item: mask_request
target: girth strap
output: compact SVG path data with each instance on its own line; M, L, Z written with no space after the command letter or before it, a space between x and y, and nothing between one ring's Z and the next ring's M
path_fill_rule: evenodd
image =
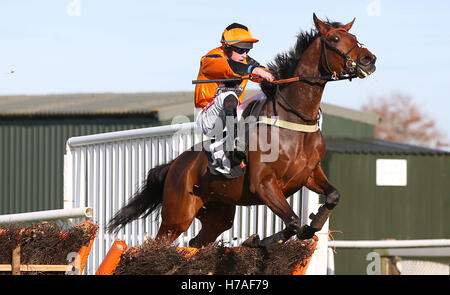
M268 125L276 126L282 128L291 130L296 131L311 133L317 132L320 128L319 129L319 124L309 125L299 124L273 118L263 117L261 117L259 121L256 123L260 123Z

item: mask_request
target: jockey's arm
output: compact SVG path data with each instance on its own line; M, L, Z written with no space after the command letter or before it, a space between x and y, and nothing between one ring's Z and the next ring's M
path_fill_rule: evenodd
M211 79L219 79L234 78L238 78L242 76L237 73L235 73L229 64L227 59L219 55L212 55L206 56L202 59L202 64L201 68L203 75Z
M211 79L236 78L246 76L252 74L259 76L270 81L273 81L273 77L271 73L267 72L257 61L248 56L247 57L247 64L242 63L227 59L218 55L212 55L208 56L205 56L202 61L202 65L203 73Z

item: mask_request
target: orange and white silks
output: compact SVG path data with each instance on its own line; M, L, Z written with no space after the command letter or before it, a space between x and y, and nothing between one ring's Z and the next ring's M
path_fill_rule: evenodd
M221 46L212 50L202 57L200 63L200 68L197 80L227 79L228 78L248 78L248 75L242 76L233 72L227 60L227 57ZM208 83L204 84L197 84L195 90L195 108L203 108L214 100L217 88L219 87L219 83ZM241 103L244 96L244 90L249 80L245 79L238 85L243 90L239 98ZM246 60L244 63L247 64Z

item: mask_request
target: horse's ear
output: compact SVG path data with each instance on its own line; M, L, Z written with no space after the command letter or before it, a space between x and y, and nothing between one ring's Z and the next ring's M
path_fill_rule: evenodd
M316 15L317 14L313 13L313 20L315 25L317 29L320 33L320 34L325 35L330 29L330 27L319 19Z
M351 22L343 26L343 28L347 29L345 30L348 31L349 31L353 25L356 19L355 17Z

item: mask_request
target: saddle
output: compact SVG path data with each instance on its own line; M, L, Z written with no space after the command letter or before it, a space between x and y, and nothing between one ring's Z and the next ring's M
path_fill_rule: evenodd
M239 142L240 150L238 151L234 151L234 157L230 158L228 152L220 152L220 150L225 144L227 133L225 130L222 139L217 140L213 138L204 142L203 146L209 161L208 170L212 175L223 175L225 178L230 179L238 178L244 174L247 165L248 153L248 147L249 135L256 125L257 119L262 108L267 98L263 93L261 93L248 99L245 102L238 106L237 113L238 126L239 134L245 134L244 139ZM217 153L222 156L217 157Z

